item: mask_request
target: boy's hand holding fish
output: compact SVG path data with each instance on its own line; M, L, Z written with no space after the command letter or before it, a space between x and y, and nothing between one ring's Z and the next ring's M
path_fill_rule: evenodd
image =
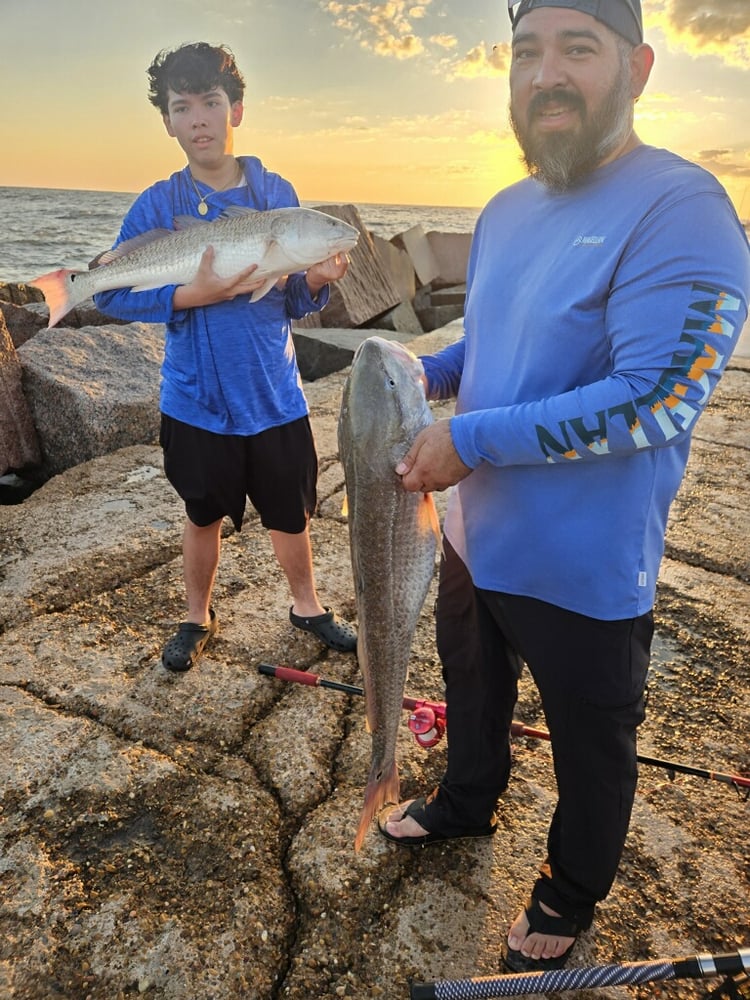
M203 254L198 270L191 282L176 287L173 301L176 309L184 309L209 305L222 301L234 299L238 295L251 294L265 283L265 278L257 278L253 280L252 276L258 267L258 263L253 264L234 275L225 278L216 273L213 266L216 251L210 245Z
M306 280L313 297L327 284L341 279L347 272L349 264L349 259L346 253L339 253L309 267L306 273Z

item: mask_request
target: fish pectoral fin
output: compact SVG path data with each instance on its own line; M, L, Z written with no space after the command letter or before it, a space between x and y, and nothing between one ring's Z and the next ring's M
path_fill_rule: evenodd
M433 498L431 494L423 494L424 500L420 512L420 525L433 532L439 545L441 541L441 530L436 507Z
M342 502L341 515L344 517L348 517L349 510L348 505L348 496L345 491Z
M270 276L263 285L252 293L251 302L255 303L264 297L276 284L278 280L278 276Z

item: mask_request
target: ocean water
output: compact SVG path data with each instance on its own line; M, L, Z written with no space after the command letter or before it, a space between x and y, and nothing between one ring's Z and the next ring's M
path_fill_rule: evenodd
M95 256L112 245L118 234L122 218L136 197L133 193L106 192L39 188L0 187L0 282L28 282L39 275L58 268L85 268ZM472 208L357 203L356 207L366 227L372 232L387 239L420 223L425 231L472 232L480 210ZM310 206L322 203L306 202Z

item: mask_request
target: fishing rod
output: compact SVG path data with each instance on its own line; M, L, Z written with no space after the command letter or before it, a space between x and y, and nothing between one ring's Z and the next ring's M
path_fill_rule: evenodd
M446 727L446 705L422 699L403 697L402 708L410 712L408 723L409 729L414 735L416 741L422 748L430 748L438 743L444 734ZM313 673L292 668L261 663L258 667L259 673L287 681L340 691L353 695L364 696L364 689L353 685L327 680Z
M403 697L402 708L409 711L408 726L418 744L424 748L431 748L441 740L447 728L446 703ZM750 799L750 777L738 774L730 774L644 755L637 754L637 762L666 769L673 779L675 773L681 773L721 782L735 787L739 796L743 798L742 788L747 789L743 799ZM292 668L261 663L258 667L259 673L287 681L341 691L351 695L364 696L363 688L348 684L327 680L313 673ZM512 721L509 734L514 738L523 737L552 741L548 731L528 727L518 721Z
M461 979L410 983L410 1000L490 1000L494 998L589 988L646 983L676 979L699 979L721 975L729 977L750 972L750 946L734 952L718 954L702 954L689 957L604 965L579 968Z
M749 789L744 798L750 797L750 777L736 774L729 774L644 755L637 754L637 762L663 768L671 772L672 776L676 773L681 773L718 781L734 786L742 799L741 787ZM522 736L550 741L551 737L548 732L527 727L520 723L513 721L511 725L511 735L517 737Z

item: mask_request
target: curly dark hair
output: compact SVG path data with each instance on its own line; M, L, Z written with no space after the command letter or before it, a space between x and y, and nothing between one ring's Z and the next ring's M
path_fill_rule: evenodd
M214 46L204 42L183 44L172 50L163 50L158 53L148 70L150 102L164 114L168 114L168 89L178 93L205 93L217 87L224 88L231 103L242 100L246 83L236 64L234 54L224 45Z

